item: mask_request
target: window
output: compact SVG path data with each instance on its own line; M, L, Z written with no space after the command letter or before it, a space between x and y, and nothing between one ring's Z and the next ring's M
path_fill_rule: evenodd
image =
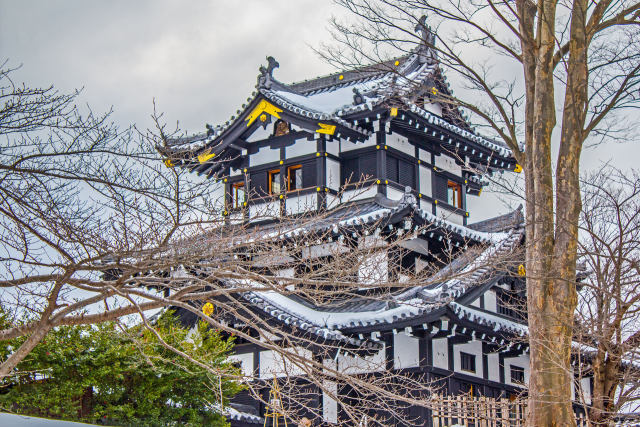
M447 198L447 202L448 204L460 209L462 208L462 192L460 184L449 180L447 185L448 189Z
M245 200L245 189L244 182L236 182L231 184L230 188L229 197L229 202L228 204L229 208L234 209L241 208Z
M276 169L268 172L268 177L269 181L268 182L269 194L279 194L281 190L281 174L280 169Z
M510 372L511 382L517 384L524 384L525 382L525 378L524 369L525 368L512 365L510 367Z
M287 191L299 190L299 189L303 188L303 174L302 165L295 165L287 167Z
M345 159L342 163L342 169L341 171L343 184L351 183L349 184L359 183L364 177L371 178L376 177L377 161L376 152L368 153L350 159Z
M472 372L476 373L475 358L477 356L468 353L460 352L461 364L461 369L465 371Z

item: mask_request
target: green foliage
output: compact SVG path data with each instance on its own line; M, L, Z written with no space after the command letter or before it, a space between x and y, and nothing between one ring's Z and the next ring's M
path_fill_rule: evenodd
M5 381L0 392L0 409L24 414L115 425L157 426L174 425L192 425L225 426L227 421L215 411L241 388L228 377L239 373L227 359L234 339L225 339L201 322L196 333L190 333L179 325L173 316L165 315L153 326L159 335L169 344L216 371L212 373L165 348L151 331L140 328L123 332L110 323L93 326L61 327L51 332L18 366L19 373ZM6 358L9 352L20 344L19 339L4 343L0 351L0 357Z

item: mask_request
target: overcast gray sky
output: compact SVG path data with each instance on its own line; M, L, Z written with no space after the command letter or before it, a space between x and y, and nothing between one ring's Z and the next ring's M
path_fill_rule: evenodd
M106 111L113 105L115 121L125 126L136 122L140 128L149 127L154 98L169 124L179 120L182 129L194 132L203 131L205 123L215 124L226 121L241 105L254 89L259 65L266 62L265 55L273 55L281 65L274 75L283 82L297 81L332 72L331 68L319 59L310 48L330 39L328 21L332 14L343 13L329 0L203 0L181 1L163 0L107 1L69 0L0 0L0 58L8 59L11 66L23 65L14 78L33 86L47 86L51 84L64 91L84 87L82 98L95 111ZM596 168L604 161L612 160L618 167L627 168L634 166L640 153L637 137L633 143L610 145L586 151L582 158L585 169ZM479 220L506 210L495 198L484 192L481 199L471 197L472 220Z

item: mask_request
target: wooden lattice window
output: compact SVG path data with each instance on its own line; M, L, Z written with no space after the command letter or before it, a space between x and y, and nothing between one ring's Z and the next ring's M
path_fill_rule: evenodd
M299 189L303 188L303 174L302 165L298 164L298 165L289 166L287 169L287 191L299 190Z
M268 182L269 194L279 194L281 191L281 173L280 169L275 169L268 172Z
M460 184L456 182L449 180L447 184L448 191L447 194L447 203L450 205L460 209L462 208L462 189Z
M242 207L245 200L245 194L246 194L244 182L240 181L241 182L236 182L231 184L230 188L229 197L229 202L228 204L231 209L236 209Z
M525 382L525 374L524 369L525 368L512 365L510 367L510 372L511 382L517 384L524 384Z

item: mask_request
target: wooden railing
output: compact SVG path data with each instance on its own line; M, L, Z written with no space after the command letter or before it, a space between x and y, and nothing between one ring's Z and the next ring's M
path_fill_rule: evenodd
M513 400L505 398L496 399L480 396L472 396L465 394L454 396L436 394L432 395L432 419L434 427L446 427L456 425L468 427L525 427L526 403L526 398L518 398ZM576 417L577 427L586 427L588 423L581 413Z

